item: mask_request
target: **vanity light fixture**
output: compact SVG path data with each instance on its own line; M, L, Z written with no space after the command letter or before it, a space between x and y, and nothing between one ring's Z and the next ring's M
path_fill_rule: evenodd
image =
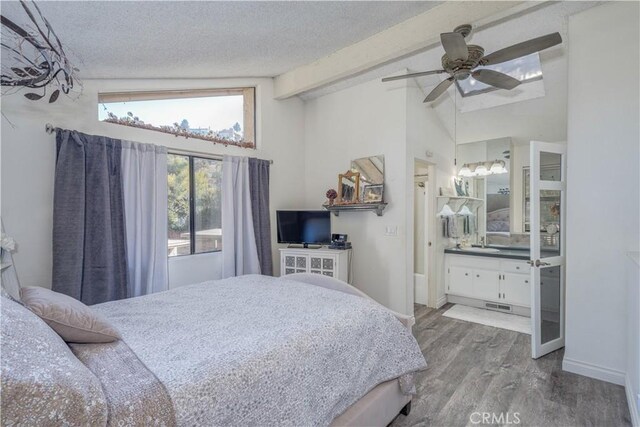
M508 172L505 162L502 160L496 160L492 162L484 162L470 163L464 164L458 173L458 176L462 177L466 177L485 176L493 174L503 174Z

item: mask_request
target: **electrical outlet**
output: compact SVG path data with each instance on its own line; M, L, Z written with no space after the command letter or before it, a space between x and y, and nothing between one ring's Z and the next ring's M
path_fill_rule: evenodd
M398 226L386 226L385 231L385 236L397 237L398 233Z

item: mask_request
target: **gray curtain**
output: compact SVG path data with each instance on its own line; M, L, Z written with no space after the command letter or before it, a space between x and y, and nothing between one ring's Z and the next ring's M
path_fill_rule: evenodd
M273 272L271 244L271 231L269 201L269 173L270 163L268 160L264 160L253 158L249 158L249 181L252 213L256 243L261 270L261 274L272 276Z
M87 135L74 131L57 129L56 134L57 160L55 170L53 228L53 258L52 289L73 297L87 304L94 304L127 297L127 273L126 240L121 169L121 141L107 137Z

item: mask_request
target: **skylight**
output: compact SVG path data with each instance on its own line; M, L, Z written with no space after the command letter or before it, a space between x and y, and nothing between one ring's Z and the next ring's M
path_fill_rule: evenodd
M489 69L504 73L517 79L524 83L526 83L542 79L542 71L538 52L499 64L476 68L479 69ZM463 97L467 97L498 90L497 88L480 82L471 77L465 80L455 81L459 91Z

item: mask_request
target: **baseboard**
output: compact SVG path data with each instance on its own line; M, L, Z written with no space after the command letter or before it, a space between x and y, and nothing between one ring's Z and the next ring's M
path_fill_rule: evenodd
M440 308L446 304L447 303L447 299L446 295L441 297L437 300L436 307L436 308Z
M620 385L625 386L625 373L621 371L615 370L568 358L565 356L563 360L562 367L563 370L569 372Z
M640 391L636 390L639 394L634 396L634 391L631 385L629 376L627 374L625 377L625 390L631 417L632 425L635 427L640 427L640 415L638 410L640 403Z

